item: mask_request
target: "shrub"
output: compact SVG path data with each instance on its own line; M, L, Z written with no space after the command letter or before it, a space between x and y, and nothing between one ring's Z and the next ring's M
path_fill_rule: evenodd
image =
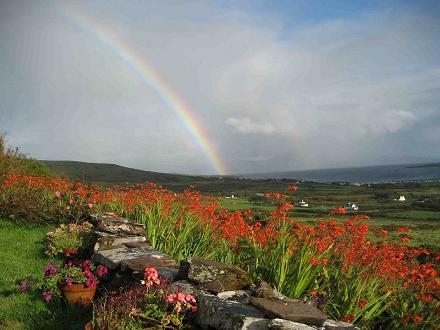
M19 148L8 147L6 141L5 135L0 135L0 178L5 174L13 172L18 173L25 175L49 175L50 173L49 169L41 162L27 157L19 151Z

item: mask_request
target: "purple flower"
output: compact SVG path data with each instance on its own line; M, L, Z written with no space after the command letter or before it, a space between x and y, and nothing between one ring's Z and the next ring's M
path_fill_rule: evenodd
M66 280L66 284L67 286L71 285L74 281L74 278L70 277L69 276Z
M96 270L96 274L100 277L102 277L107 274L108 270L107 267L101 265L99 266L98 266Z
M51 301L52 297L52 296L51 292L43 292L42 295L43 302L44 300L47 304L48 303Z
M64 268L67 269L73 267L73 265L72 261L68 261L70 262L64 263Z
M29 286L28 282L25 281L21 281L20 287L21 291L28 291L26 290L30 287Z
M58 269L54 264L50 263L49 263L44 270L44 275L47 276L53 276L57 274L58 270Z

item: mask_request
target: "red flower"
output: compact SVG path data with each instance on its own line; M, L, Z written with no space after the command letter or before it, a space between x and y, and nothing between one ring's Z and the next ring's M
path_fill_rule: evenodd
M310 264L314 266L315 266L319 264L319 261L317 259L313 258L310 260Z

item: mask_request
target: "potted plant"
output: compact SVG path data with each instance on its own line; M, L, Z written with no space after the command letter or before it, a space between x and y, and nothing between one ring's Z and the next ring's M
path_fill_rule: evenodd
M93 231L93 226L88 222L86 221L81 224L72 224L66 225L62 224L53 231L47 233L46 236L47 248L45 254L51 257L55 257L61 254L67 257L72 257L77 255L84 250L90 247L92 241Z
M85 262L77 263L70 261L64 264L64 268L61 272L60 282L61 288L67 301L71 304L80 304L85 305L89 304L92 300L96 291L96 287L99 283L99 280L106 275L108 271L106 267L101 265L96 268L89 259L84 261Z
M80 261L82 260L73 260L64 263L56 262L51 262L44 268L42 277L29 279L29 282L21 282L20 287L23 291L23 287L28 288L30 282L33 288L41 294L41 298L47 303L61 299L63 295L69 304L73 304L88 305L92 300L99 282L108 272L107 267L100 265L96 267L90 260Z

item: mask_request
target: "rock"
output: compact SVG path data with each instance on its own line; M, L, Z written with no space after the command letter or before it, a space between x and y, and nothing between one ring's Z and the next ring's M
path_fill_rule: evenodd
M169 282L173 282L177 279L178 275L178 269L174 268L162 267L157 267L156 269L158 273L159 278L163 281L164 280ZM139 281L144 279L144 271L136 271L131 273L132 277L136 280Z
M108 235L110 236L103 237L99 237L94 247L94 252L98 251L119 248L127 248L134 247L129 244L137 244L141 243L144 246L134 246L137 247L148 247L149 245L145 236L126 236Z
M272 288L267 282L263 281L262 281L257 285L256 290L256 296L260 298L277 299L290 302L301 302L301 300L297 299L292 299L286 296Z
M186 294L190 294L196 297L197 298L201 293L201 291L192 283L188 281L184 280L180 280L173 283L169 286L167 291L168 293L172 293L181 292Z
M255 308L251 306L221 299L216 296L207 294L200 294L196 297L198 309L195 318L195 322L203 328L226 329L226 330L239 329L250 329L248 330L266 329L269 322L269 320L265 319L263 314Z
M282 319L274 319L269 322L268 327L269 329L282 330L316 330L316 328L305 324Z
M276 318L279 318L309 325L316 325L321 326L327 318L327 316L315 307L311 305L295 302L284 301L279 299L258 298L252 297L250 299L250 303L269 316Z
M149 256L157 258L162 258L167 256L151 247L145 248L135 248L131 249L125 248L119 248L108 250L104 250L95 252L92 258L94 262L101 264L111 269L115 269L119 267L122 261L127 261L132 259L136 259L142 257Z
M115 220L105 220L107 221L98 222L95 227L100 231L106 232L114 234L120 234L136 236L145 236L145 225L141 224L136 224L127 222L123 222Z
M151 245L149 241L144 241L146 242L131 242L123 243L124 246L128 248L134 248L147 247L151 246ZM134 237L143 237L141 236L131 236Z
M327 319L323 324L323 326L324 330L360 330L359 328L350 323L339 321Z
M120 217L115 213L109 212L107 212L103 214L95 214L90 216L90 222L95 225L99 222L106 221L116 221L128 223L131 222L130 220L126 218Z
M163 255L148 255L137 258L126 260L121 261L121 268L123 271L128 270L135 272L144 272L145 268L152 267L156 268L161 267L168 267L177 268L177 262L166 255L162 254Z
M269 320L264 318L258 318L246 317L243 322L243 324L239 325L240 326L233 329L248 330L263 330L268 329L268 326Z
M239 290L248 286L252 283L250 275L246 272L237 267L210 260L207 260L195 257L191 257L181 262L179 275L181 278L188 279L198 284L199 288L207 290L217 294L222 291Z
M91 216L91 222L95 227L98 231L105 232L113 234L122 234L134 236L145 236L145 225L139 224L134 223L127 219L117 216L113 214L105 214L103 215L95 215Z
M99 238L104 237L113 237L117 235L114 234L105 232L96 230L94 230L94 234Z
M233 301L241 303L248 304L250 300L250 298L253 294L253 292L248 290L236 290L232 291L224 291L217 294L217 298L218 297L225 300Z

